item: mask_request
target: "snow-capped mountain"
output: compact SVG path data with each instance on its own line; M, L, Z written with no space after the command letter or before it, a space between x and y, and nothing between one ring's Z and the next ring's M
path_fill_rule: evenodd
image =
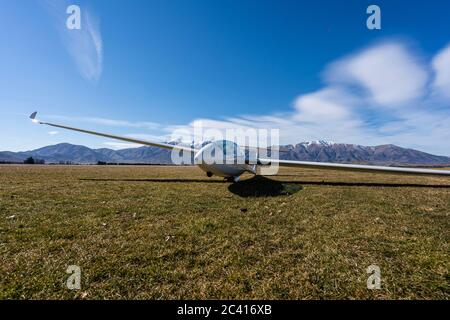
M302 142L299 144L306 146L315 145L313 144L324 146L330 146L335 144L336 143L332 141L320 140L314 140L312 141Z

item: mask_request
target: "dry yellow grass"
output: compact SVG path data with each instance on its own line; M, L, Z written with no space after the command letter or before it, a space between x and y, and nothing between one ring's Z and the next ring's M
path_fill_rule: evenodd
M310 170L283 170L279 177L252 179L233 185L218 178L206 178L203 172L194 167L88 166L0 166L0 298L42 298L141 299L206 298L311 299L327 298L450 299L449 274L450 179ZM80 291L70 291L65 286L68 265L79 265L82 271L82 286ZM381 267L381 290L367 290L366 285L366 268L373 263Z

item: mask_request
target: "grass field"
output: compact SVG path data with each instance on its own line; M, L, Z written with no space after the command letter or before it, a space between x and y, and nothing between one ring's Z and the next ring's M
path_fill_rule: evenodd
M247 298L252 299L380 299L450 299L449 255L450 207L450 179L310 170L285 170L277 177L255 179L250 176L238 184L225 183L219 178L208 178L196 167L116 166L0 166L0 298L89 299L201 299ZM65 288L68 265L79 265L82 272L81 290L75 291ZM381 268L381 290L371 290L366 287L367 267L374 264Z

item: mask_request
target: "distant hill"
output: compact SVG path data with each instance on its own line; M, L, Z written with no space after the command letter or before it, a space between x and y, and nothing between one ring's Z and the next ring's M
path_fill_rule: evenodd
M96 163L99 161L113 163L138 163L161 164L171 164L170 151L154 147L145 147L131 148L119 150L114 150L106 148L97 149L93 149L83 146L66 143L62 143L29 151L21 152L0 152L0 161L5 162L22 162L25 158L31 157L44 160L48 163L70 162L74 163L87 164Z
M367 146L334 143L323 141L314 141L282 146L285 151L280 153L280 159L292 160L349 163L363 163L383 165L450 165L450 157L438 156L411 149L408 149L393 145ZM111 163L136 163L159 164L171 164L170 150L153 147L143 147L114 150L106 148L92 149L84 146L63 143L23 152L14 152L6 151L0 152L0 162L21 162L28 157L42 159L49 163L70 162L84 164L95 163L99 161Z

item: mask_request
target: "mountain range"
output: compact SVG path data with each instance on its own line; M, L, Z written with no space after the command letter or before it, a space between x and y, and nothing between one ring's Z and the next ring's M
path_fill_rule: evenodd
M280 159L292 160L349 163L361 163L383 165L420 165L429 166L450 165L450 157L434 155L412 149L408 149L393 145L366 146L350 144L345 144L322 141L311 141L299 143L295 145L286 145L281 147ZM114 150L106 148L92 149L84 146L65 143L61 143L29 151L20 152L0 151L0 162L20 163L29 157L43 160L47 163L67 163L92 164L100 162L113 163L171 164L170 151L154 147L142 147Z

